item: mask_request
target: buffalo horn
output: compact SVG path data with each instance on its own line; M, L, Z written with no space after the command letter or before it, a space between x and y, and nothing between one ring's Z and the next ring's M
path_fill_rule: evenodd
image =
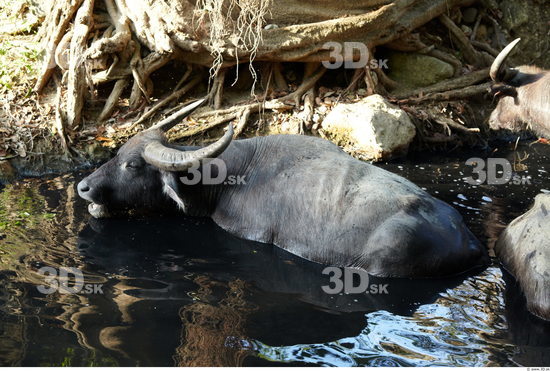
M517 38L506 46L498 55L495 59L491 66L490 71L490 75L491 79L495 82L506 82L515 74L514 70L510 69L505 73L503 75L503 69L504 63L512 49L516 46L521 39Z
M147 163L166 171L184 171L191 167L195 162L203 159L214 158L218 156L228 147L232 140L233 134L233 126L230 124L225 134L218 141L200 149L192 151L185 151L172 148L166 146L159 141L152 142L147 145L144 150L143 157Z

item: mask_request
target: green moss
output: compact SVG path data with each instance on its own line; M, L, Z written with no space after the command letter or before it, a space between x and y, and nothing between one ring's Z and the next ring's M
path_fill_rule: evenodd
M405 87L411 88L416 87L421 87L431 85L446 79L451 78L454 74L454 69L451 65L436 58L422 54L398 52L391 52L389 55L389 65L390 71L389 76Z
M10 184L0 191L0 270L5 269L9 269L19 257L28 253L29 245L29 238L37 231L46 231L50 230L51 224L56 215L46 208L46 203L43 196L39 194L38 189L35 185L31 184L21 185Z
M44 221L52 219L56 215L46 211L43 198L34 188L30 187L22 188L11 185L7 185L0 193L0 231L7 231L15 227L35 228Z

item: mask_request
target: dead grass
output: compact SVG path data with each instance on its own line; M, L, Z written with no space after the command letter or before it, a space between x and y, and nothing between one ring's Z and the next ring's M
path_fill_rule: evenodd
M36 81L41 56L40 47L34 34L41 19L38 9L28 0L23 0L8 2L4 0L0 0L0 160L17 156L23 157L33 153L35 138L49 136L49 128L53 113L48 105L40 105L37 96L33 93L32 89Z

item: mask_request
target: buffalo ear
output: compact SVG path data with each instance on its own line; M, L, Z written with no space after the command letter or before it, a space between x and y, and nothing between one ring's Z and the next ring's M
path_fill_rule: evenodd
M184 202L181 198L178 193L179 189L178 180L175 174L171 172L165 171L161 171L163 187L163 192L169 197L176 202L179 208L185 213L187 208Z
M517 98L517 90L515 87L507 85L501 84L496 84L490 88L490 94L492 94L494 98L500 98L506 96L510 96L516 98Z

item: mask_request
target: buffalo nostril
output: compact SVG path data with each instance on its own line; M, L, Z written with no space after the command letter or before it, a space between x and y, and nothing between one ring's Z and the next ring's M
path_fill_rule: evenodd
M81 182L78 186L78 190L81 192L88 192L90 189L88 185L87 184L83 184Z

